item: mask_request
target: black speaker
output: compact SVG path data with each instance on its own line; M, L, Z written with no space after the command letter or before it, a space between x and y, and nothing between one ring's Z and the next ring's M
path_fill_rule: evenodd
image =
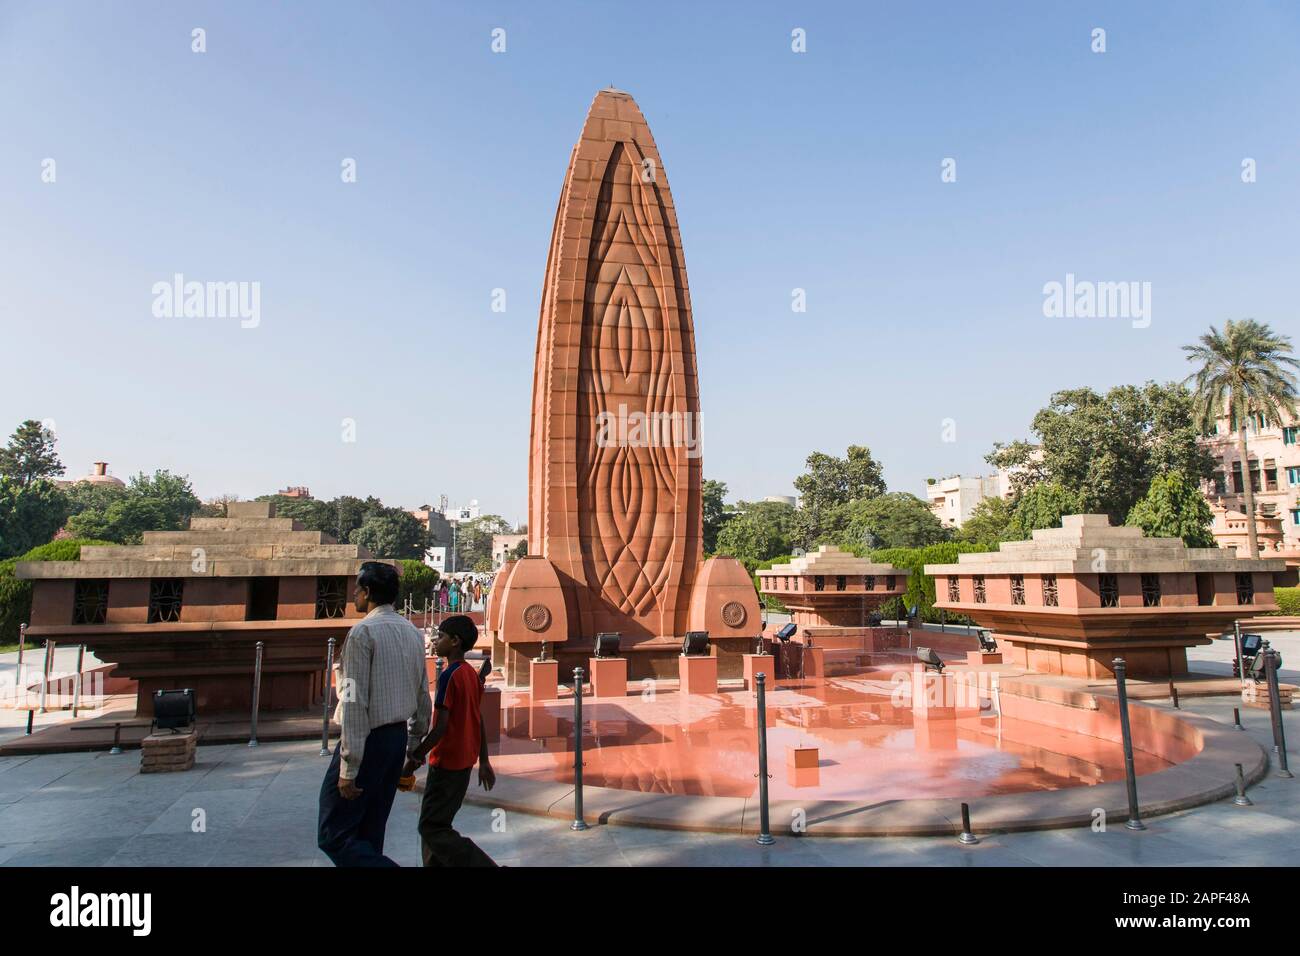
M611 658L619 656L621 637L619 632L604 632L598 634L595 639L595 658Z
M690 631L685 634L682 647L682 656L706 656L709 651L709 637L707 631Z
M155 690L153 697L153 709L154 713L153 726L159 729L168 729L173 730L190 726L194 723L196 715L195 693L193 689Z

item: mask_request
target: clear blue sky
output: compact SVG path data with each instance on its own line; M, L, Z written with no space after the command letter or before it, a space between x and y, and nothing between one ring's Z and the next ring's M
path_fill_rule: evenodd
M679 210L692 292L703 406L705 472L745 498L787 492L807 453L866 443L883 463L891 489L922 493L926 476L980 471L992 441L1026 436L1030 418L1056 388L1182 377L1180 345L1224 318L1254 317L1296 335L1300 172L1300 7L1293 3L746 3L55 3L0 3L0 310L4 347L0 424L7 432L22 418L53 419L70 474L106 458L118 475L164 467L190 475L200 495L254 495L306 483L319 498L350 492L412 507L444 494L524 519L529 402L538 302L549 234L567 158L594 93L610 83L635 95L654 131ZM1045 319L1042 286L1070 272L1084 279L1152 282L1152 325L1139 330L1123 319ZM261 282L261 326L243 330L236 319L156 319L151 286L179 272L192 279ZM806 29L808 53L791 53L790 30ZM1258 161L1258 183L1241 183L1242 158ZM192 28L207 29L207 53L190 52ZM358 183L340 182L343 158L357 159ZM957 183L939 181L944 157L957 159ZM1092 28L1106 28L1107 53L1090 51ZM807 289L808 312L791 313L794 287ZM507 52L490 51L493 28L506 29ZM341 419L357 421L357 442L341 441ZM489 308L496 287L507 290L507 312ZM43 159L56 160L56 183L41 182ZM942 442L943 419L956 420L957 442Z

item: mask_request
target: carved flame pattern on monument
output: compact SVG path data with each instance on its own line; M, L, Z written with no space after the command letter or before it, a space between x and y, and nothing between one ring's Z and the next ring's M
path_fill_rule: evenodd
M674 351L665 326L665 316L678 314L661 300L659 248L664 239L653 184L643 181L641 163L623 143L611 152L596 206L588 262L579 373L580 406L578 439L579 533L587 582L606 601L623 613L645 618L659 612L664 590L674 575L674 535L680 516L678 506L660 507L661 500L676 503L684 446L664 442L651 425L662 414L681 415L687 403L675 392L671 364ZM597 417L603 412L610 417L603 429Z

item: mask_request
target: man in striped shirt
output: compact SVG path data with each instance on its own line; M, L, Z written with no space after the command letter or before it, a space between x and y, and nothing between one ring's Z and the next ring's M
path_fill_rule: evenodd
M322 784L319 801L318 845L337 866L397 866L383 851L386 825L407 754L417 748L429 729L432 708L429 694L423 638L419 630L392 608L401 584L395 567L383 562L363 563L356 584L356 609L367 614L350 629L344 644L338 678L340 739Z

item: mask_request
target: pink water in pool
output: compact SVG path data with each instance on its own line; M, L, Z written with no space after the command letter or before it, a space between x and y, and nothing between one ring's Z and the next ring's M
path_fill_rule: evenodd
M829 678L824 683L781 681L767 695L768 747L771 797L857 801L983 796L1090 785L1124 779L1123 757L1120 743L995 715L990 699L954 718L916 718L904 700L899 707L891 669L885 668L852 677ZM757 793L757 709L754 694L741 690L692 697L673 690L618 698L584 699L584 779L588 785L662 794L744 797ZM542 781L572 781L572 699L531 704L527 694L507 692L503 700L500 743L490 747L497 772ZM1138 750L1134 757L1139 775L1171 767L1168 761ZM789 764L791 750L817 748L817 766L797 770Z

